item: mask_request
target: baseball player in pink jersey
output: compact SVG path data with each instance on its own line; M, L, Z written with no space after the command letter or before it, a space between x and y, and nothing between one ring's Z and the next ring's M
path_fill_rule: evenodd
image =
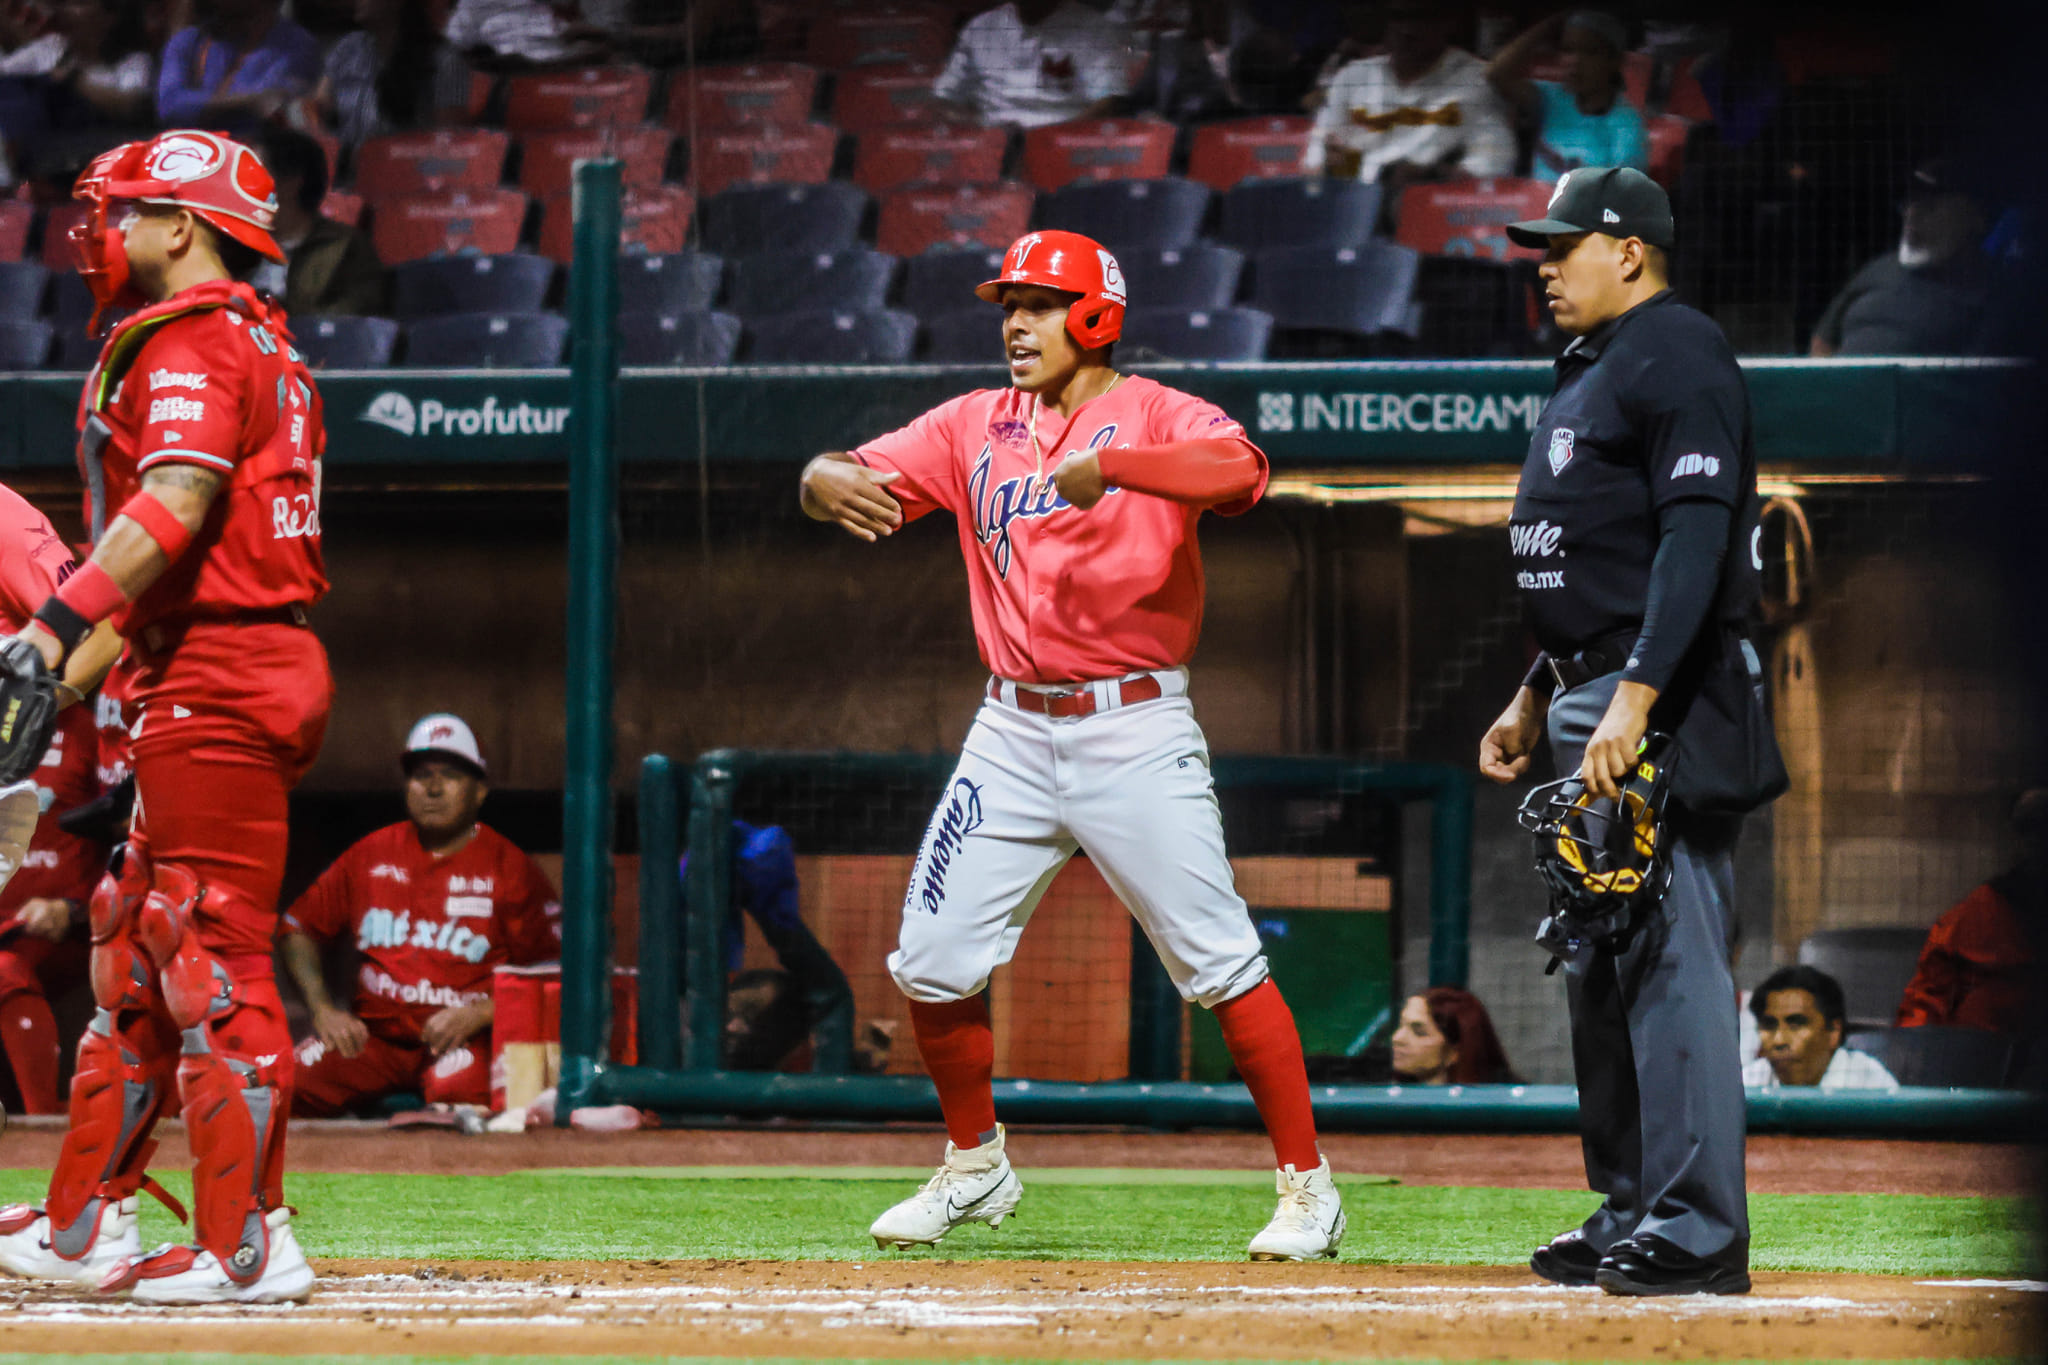
M1210 403L1111 367L1126 304L1123 277L1113 255L1080 234L1046 230L1020 237L978 297L1002 305L1001 333L1013 386L968 393L853 451L820 455L803 472L804 510L872 542L939 508L956 516L980 654L994 675L913 870L890 972L909 1000L915 1038L939 1096L949 1139L944 1162L923 1189L880 1215L870 1231L882 1247L933 1243L964 1222L1000 1225L1022 1198L992 1101L994 1039L984 986L1010 958L1037 903L1069 856L1082 849L1145 929L1182 996L1213 1010L1274 1144L1280 1201L1273 1219L1249 1244L1253 1260L1296 1260L1335 1255L1346 1225L1340 1198L1317 1140L1299 1036L1232 879L1204 738L1186 694L1204 599L1195 528L1204 510L1237 515L1253 506L1266 486L1267 462L1237 422Z

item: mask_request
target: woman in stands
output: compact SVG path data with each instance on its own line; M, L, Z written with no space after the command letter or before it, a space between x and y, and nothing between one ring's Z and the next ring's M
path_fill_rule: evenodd
M1396 1080L1427 1085L1474 1084L1516 1084L1519 1080L1509 1065L1484 1005L1470 992L1450 987L1433 987L1406 1000L1392 1042L1392 1067Z
M1591 10L1554 14L1520 34L1491 61L1485 73L1489 82L1535 132L1531 175L1549 181L1578 166L1626 166L1648 170L1648 140L1642 118L1624 92L1623 62L1628 47L1626 30L1619 18ZM1530 79L1529 70L1554 43L1564 58L1563 81Z

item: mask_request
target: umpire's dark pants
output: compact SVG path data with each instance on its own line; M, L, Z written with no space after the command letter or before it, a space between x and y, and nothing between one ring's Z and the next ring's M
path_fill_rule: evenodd
M1590 1246L1603 1252L1618 1240L1640 1233L1657 1235L1695 1255L1746 1267L1749 1234L1744 1166L1745 1114L1735 997L1729 961L1733 913L1733 850L1740 819L1691 815L1670 806L1673 874L1668 893L1622 954L1589 950L1565 966L1584 1155L1589 1187L1607 1197L1582 1230ZM1559 773L1573 773L1620 680L1616 673L1555 696L1547 727Z

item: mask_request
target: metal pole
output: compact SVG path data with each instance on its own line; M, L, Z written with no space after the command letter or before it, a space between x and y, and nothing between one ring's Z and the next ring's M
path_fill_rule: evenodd
M1464 987L1468 980L1473 819L1473 794L1471 778L1461 769L1444 767L1438 777L1431 809L1430 925L1430 984Z
M583 160L574 169L574 246L570 279L571 397L570 445L563 897L562 1062L555 1122L566 1125L606 1062L610 1030L612 863L613 657L618 540L615 424L617 401L617 252L621 226L621 164L617 159Z
M693 771L689 822L684 975L688 1015L688 1034L684 1049L684 1069L691 1072L714 1072L721 1067L725 1009L725 920L732 901L733 850L731 833L736 775L733 752L716 750L701 757Z
M641 764L639 818L640 840L638 986L639 1064L656 1069L677 1069L682 1063L679 968L682 896L678 870L679 817L677 783L672 763L666 755L651 754Z

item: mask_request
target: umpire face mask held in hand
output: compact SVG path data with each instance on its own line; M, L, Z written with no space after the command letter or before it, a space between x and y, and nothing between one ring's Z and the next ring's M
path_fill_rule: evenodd
M1618 804L1593 795L1578 775L1534 787L1518 811L1518 823L1535 836L1535 864L1550 893L1549 911L1536 932L1536 943L1552 955L1546 974L1591 948L1618 953L1626 949L1640 923L1641 912L1659 903L1668 887L1672 870L1664 814L1675 750L1669 735L1652 731L1640 744L1634 767L1621 784Z

